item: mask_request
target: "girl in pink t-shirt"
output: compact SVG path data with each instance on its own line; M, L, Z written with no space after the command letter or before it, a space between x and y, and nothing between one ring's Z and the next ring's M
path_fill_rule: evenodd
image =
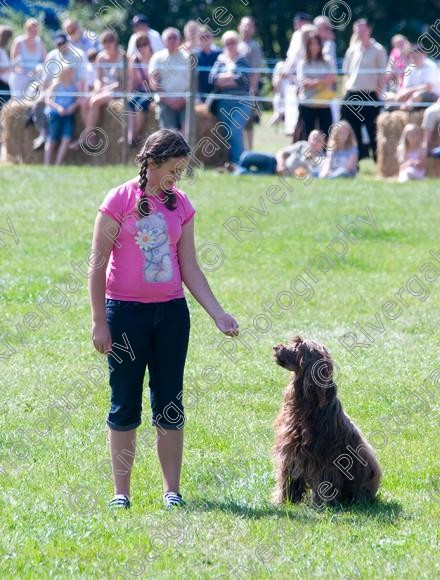
M94 229L92 247L99 258L91 267L89 289L92 312L92 338L96 350L108 356L111 392L111 406L107 420L115 492L110 507L130 508L130 477L135 454L136 429L141 423L143 381L148 367L152 421L157 430L157 447L163 478L165 507L184 504L179 488L182 459L184 414L182 399L183 379L190 329L189 312L182 286L182 281L223 333L229 336L238 336L238 323L218 303L197 263L194 239L194 209L186 194L174 186L186 166L190 148L180 133L174 130L163 129L149 136L138 156L140 175L110 191L100 206Z

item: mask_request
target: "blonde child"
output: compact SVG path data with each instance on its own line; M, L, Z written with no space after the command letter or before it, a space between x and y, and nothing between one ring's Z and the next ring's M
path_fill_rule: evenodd
M341 177L352 177L356 176L359 157L357 142L354 132L350 124L347 121L343 120L332 127L329 136L327 148L327 156L324 162L320 175L321 178L326 178L331 179Z
M64 158L74 133L74 113L78 105L78 97L76 96L75 71L72 67L65 66L61 71L58 78L49 89L45 99L46 106L45 110L48 120L48 135L45 146L44 155L44 161L45 165L50 165L57 141L61 141L56 157L55 164L60 165Z
M423 129L412 123L409 123L404 127L397 150L399 165L399 173L398 182L405 182L411 179L421 179L425 177L426 169L425 165L427 153L424 143Z

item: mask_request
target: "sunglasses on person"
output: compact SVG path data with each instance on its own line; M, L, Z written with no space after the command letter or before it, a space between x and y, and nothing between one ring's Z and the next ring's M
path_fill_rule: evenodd
M151 48L151 47L150 43L146 42L141 42L136 45L138 49L139 48L147 47Z

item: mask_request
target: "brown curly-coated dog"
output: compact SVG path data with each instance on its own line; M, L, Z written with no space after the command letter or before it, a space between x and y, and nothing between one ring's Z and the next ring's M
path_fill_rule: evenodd
M273 347L275 362L293 373L284 394L284 402L275 422L276 436L273 452L276 469L277 485L273 498L278 504L285 501L300 502L308 488L313 491L313 502L319 505L374 498L381 478L381 470L373 451L358 429L344 412L336 394L336 386L333 381L334 364L326 348L317 342L296 336L287 345L279 344Z

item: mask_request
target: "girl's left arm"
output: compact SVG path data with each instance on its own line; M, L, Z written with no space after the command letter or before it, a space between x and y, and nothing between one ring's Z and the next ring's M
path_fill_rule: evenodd
M194 297L212 318L219 329L225 334L229 336L237 336L239 332L238 324L234 317L225 312L215 297L211 289L205 276L201 270L197 262L194 238L194 219L192 219L183 226L182 234L177 247L182 279L189 290Z

